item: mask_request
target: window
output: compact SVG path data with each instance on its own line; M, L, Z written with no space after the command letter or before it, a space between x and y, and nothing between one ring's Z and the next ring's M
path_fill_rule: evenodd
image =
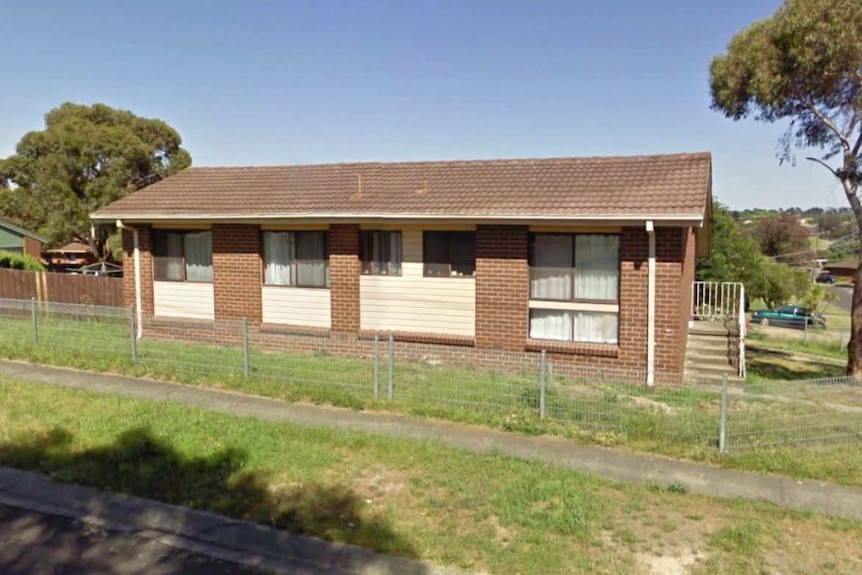
M423 235L423 245L424 275L431 277L472 277L475 273L475 232L447 232L425 231Z
M321 231L299 231L295 232L263 232L264 270L264 283L268 285L307 287L330 287L330 278L328 233Z
M200 282L213 282L212 247L212 236L210 231L180 232L155 230L154 235L154 268L156 280Z
M360 236L360 242L362 266L362 274L367 275L385 275L396 276L401 275L402 253L402 235L400 231L361 231Z
M619 237L615 235L589 234L537 234L531 235L530 260L530 337L536 339L599 343L617 343L619 288ZM541 302L560 302L551 304Z

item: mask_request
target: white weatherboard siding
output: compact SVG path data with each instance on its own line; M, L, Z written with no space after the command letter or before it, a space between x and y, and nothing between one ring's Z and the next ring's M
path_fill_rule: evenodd
M214 318L214 289L212 283L179 282L169 281L154 281L154 311L156 316L211 320Z
M262 286L262 318L264 323L283 324L327 328L331 327L330 289L269 286Z
M475 279L459 277L423 277L422 231L418 229L402 230L402 248L403 254L402 275L398 277L376 276L360 276L360 302L361 328L371 330L442 334L474 337L475 333Z

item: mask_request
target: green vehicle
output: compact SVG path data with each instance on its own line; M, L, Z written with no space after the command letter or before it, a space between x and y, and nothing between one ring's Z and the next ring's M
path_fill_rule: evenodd
M774 310L765 310L757 311L752 314L752 322L764 325L769 325L802 329L809 327L826 327L826 321L824 317L817 313L810 313L808 309L803 307L791 305L786 305Z

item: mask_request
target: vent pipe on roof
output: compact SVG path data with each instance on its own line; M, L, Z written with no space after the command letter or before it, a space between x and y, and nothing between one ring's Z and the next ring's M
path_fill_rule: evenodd
M647 369L646 382L648 386L653 386L655 378L655 334L656 268L656 243L654 223L651 219L646 222L646 231L648 235L648 307L647 311L648 315L647 334Z

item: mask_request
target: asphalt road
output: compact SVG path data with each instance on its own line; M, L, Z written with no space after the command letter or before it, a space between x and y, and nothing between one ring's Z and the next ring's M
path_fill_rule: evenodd
M91 524L59 516L37 513L0 505L0 573L7 575L74 575L81 574L106 575L263 575L260 571L174 548L155 541L128 534L107 531Z
M852 296L852 287L848 286L829 286L828 290L832 293L837 295L837 299L831 304L849 312L851 310Z

